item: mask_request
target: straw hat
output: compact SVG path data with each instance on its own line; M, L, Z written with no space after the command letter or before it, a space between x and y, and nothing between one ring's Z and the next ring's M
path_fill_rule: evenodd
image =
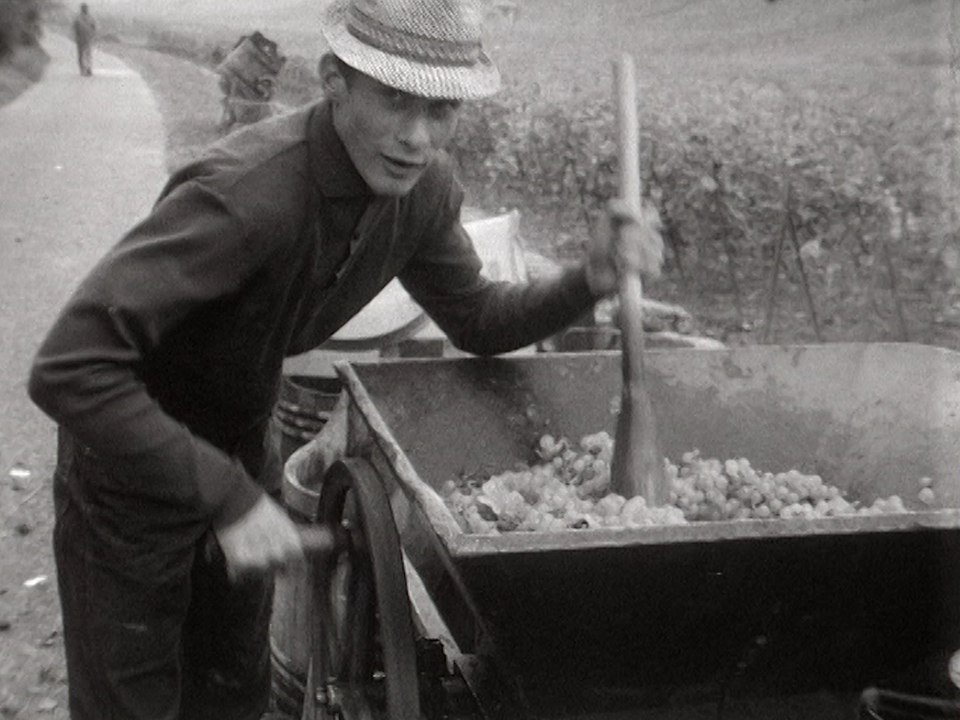
M322 32L332 51L345 63L387 85L417 95L430 98L469 100L488 96L496 92L500 84L499 72L483 51L481 41L481 12L470 0L334 0L324 13Z

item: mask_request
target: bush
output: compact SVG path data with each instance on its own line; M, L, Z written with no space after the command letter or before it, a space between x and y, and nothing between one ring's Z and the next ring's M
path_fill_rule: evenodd
M41 10L39 0L0 0L0 59L10 55L19 47L36 45L41 35Z
M919 137L904 137L889 121L842 112L815 96L794 97L777 89L742 81L722 87L685 87L682 96L667 88L645 87L640 133L644 192L660 211L671 269L697 290L730 292L742 323L741 298L763 291L771 283L778 246L790 280L805 285L815 313L827 318L859 308L874 318L876 338L934 340L930 307L946 310L957 297L956 277L941 260L944 253L955 252L958 235L948 187L938 180L934 159L947 152L949 137L935 131ZM524 214L551 221L553 253L560 257L576 253L603 204L616 193L617 158L614 109L609 98L586 93L561 101L546 99L526 87L513 86L466 112L453 149L466 183L485 206L522 207Z

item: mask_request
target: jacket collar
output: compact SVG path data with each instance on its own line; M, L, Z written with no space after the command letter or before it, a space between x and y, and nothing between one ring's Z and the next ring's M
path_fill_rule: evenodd
M336 132L333 121L331 104L326 100L315 106L310 118L309 131L312 170L322 194L328 198L348 198L371 197L373 194L353 164L343 143Z

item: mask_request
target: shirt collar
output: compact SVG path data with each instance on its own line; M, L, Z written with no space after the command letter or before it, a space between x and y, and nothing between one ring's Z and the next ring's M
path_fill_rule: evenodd
M331 103L324 101L317 105L310 119L309 136L312 149L311 155L312 169L318 185L323 195L330 198L368 197L374 195L353 164L342 141L334 128Z

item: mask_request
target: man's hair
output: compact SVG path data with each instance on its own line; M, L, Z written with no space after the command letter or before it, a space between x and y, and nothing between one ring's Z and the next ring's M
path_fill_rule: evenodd
M336 66L339 72L343 77L349 87L355 78L362 72L344 62L339 56L331 52L327 52L326 55L330 57Z

